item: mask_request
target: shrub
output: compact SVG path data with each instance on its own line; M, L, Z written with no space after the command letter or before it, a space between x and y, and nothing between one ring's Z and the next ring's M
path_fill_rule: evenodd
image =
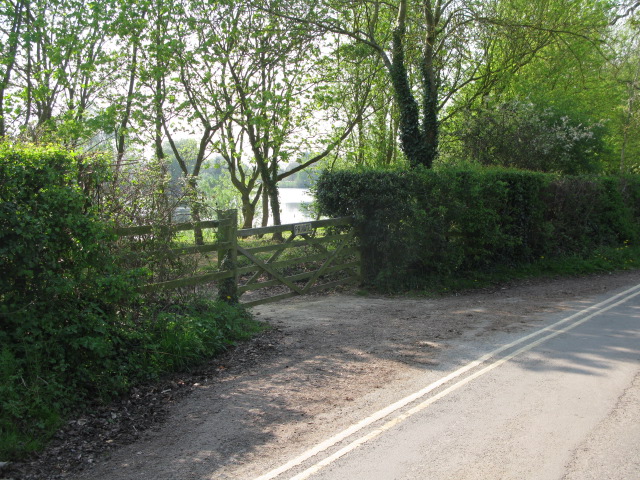
M527 101L513 100L507 102L487 104L468 112L459 130L456 134L462 142L462 155L470 160L486 165L522 168L527 170L575 174L593 172L597 170L599 158L604 151L603 128L600 124L585 125L575 121L549 107L543 107Z
M317 200L322 213L328 215L354 215L362 249L364 281L384 289L416 286L428 279L457 275L472 271L487 271L531 262L543 256L585 254L599 247L622 245L626 241L637 241L639 232L637 196L640 191L637 180L630 178L588 177L559 177L555 175L500 168L449 168L438 170L419 170L412 172L388 172L369 170L326 172L321 176L317 185Z
M63 399L80 398L95 394L97 384L109 389L111 381L117 383L121 377L116 365L122 338L122 326L118 320L118 308L129 299L133 289L130 276L119 272L114 268L108 246L112 237L107 226L100 221L92 205L92 198L104 178L107 166L97 160L89 162L55 147L12 146L3 143L0 147L0 315L2 319L0 330L2 377L1 382L3 413L0 423L0 433L27 431L28 436L37 437L35 430L48 430L69 404ZM9 424L9 419L18 422L18 427Z
M162 303L154 304L136 294L139 272L120 267L112 226L104 222L96 208L99 192L108 176L107 165L95 159L90 161L56 148L1 144L0 153L0 461L16 458L41 447L71 409L81 407L88 402L103 401L123 392L135 383L153 378L163 373L186 367L211 356L236 340L250 335L256 328L247 313L238 307L196 299L192 296L165 297Z

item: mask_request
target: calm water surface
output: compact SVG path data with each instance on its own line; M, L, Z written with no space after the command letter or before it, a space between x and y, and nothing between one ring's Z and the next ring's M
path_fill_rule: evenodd
M303 222L311 219L302 208L304 205L308 205L313 201L313 197L307 189L299 188L280 188L279 191L281 207L281 220L282 224ZM270 217L269 225L272 225L272 218Z

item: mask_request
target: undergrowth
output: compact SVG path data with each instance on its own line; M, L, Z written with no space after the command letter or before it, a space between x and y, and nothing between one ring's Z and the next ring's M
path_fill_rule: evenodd
M185 301L183 297L180 303L169 301L162 306L158 303L152 306L138 306L137 319L133 320L130 315L120 319L120 336L112 335L109 340L114 346L113 355L105 355L101 368L93 366L90 380L80 387L70 384L68 380L74 365L52 365L41 352L28 351L26 360L19 357L9 348L3 347L0 352L0 460L4 461L25 458L29 454L42 448L68 415L81 409L89 403L107 402L124 393L138 383L155 380L167 373L186 370L207 360L239 341L247 339L264 328L264 324L254 321L242 307L195 298Z
M632 246L627 243L621 247L601 247L587 255L582 255L541 257L529 263L515 264L509 266L503 265L496 265L489 269L464 271L445 276L427 276L417 277L410 281L404 291L414 295L445 295L480 288L491 287L515 280L579 276L594 274L605 274L619 271L640 269L640 246Z

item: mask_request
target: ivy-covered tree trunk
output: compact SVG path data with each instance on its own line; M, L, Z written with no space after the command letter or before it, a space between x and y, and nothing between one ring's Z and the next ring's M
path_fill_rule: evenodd
M425 16L427 32L422 56L421 69L423 96L423 127L425 147L425 165L430 168L438 153L439 130L438 113L438 79L434 62L435 53L434 48L437 38L437 23L441 12L425 7ZM437 10L441 7L436 6Z
M399 111L399 124L401 147L412 168L422 165L430 169L437 152L437 101L434 93L424 93L425 100L424 111L424 126L421 125L419 107L411 89L405 62L404 42L406 33L406 1L401 1L399 10L397 24L393 32L392 58L389 70L394 93L394 97ZM427 64L425 60L423 71L424 83L430 78L434 78L433 67L427 76ZM435 83L431 82L428 90L435 89Z

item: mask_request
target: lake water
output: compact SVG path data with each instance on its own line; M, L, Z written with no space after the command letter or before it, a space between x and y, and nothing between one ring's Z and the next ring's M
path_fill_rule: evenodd
M284 224L306 222L312 220L304 209L304 205L308 205L313 201L313 197L308 189L300 188L279 188L279 193L281 216L281 223ZM174 222L186 222L191 221L190 209L187 207L178 207L174 213ZM254 220L254 226L259 225L261 216L258 214ZM273 225L273 219L270 212L268 225Z
M281 223L283 224L303 222L311 219L302 208L304 205L308 205L313 201L313 197L309 191L309 190L302 188L279 188L279 194L281 210ZM272 219L270 214L269 225L273 224Z

